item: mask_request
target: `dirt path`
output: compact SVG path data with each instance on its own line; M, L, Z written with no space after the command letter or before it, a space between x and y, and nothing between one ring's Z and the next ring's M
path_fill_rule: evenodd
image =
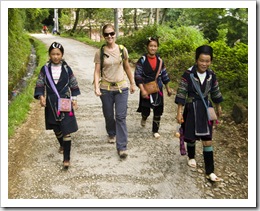
M17 134L9 141L9 152L8 199L15 199L195 199L218 198L247 198L247 181L242 185L229 189L230 181L213 185L204 178L203 169L202 153L198 146L198 170L191 170L187 165L185 156L180 156L178 139L172 135L176 127L174 97L166 98L165 112L162 118L160 131L161 137L158 141L152 137L151 128L151 116L148 120L148 124L144 130L140 125L140 115L136 111L138 104L139 90L134 94L129 96L127 124L128 125L129 141L128 145L129 155L127 159L123 161L117 156L115 145L107 144L104 120L101 110L101 103L99 98L94 95L92 84L94 66L93 59L96 49L74 40L51 35L35 34L34 37L43 41L48 46L54 41L62 42L65 50L65 59L72 68L78 80L82 95L78 96L79 108L76 113L79 127L79 131L72 135L71 167L65 172L62 167L62 155L58 153L58 144L52 131L46 131L44 126L43 111L37 100L33 103L28 121L17 130ZM216 158L216 167L220 166L218 157L222 156L220 151ZM168 206L177 206L178 202L171 200ZM240 189L240 195L233 195ZM242 172L247 174L247 168ZM83 206L78 204L72 204L76 206ZM150 200L148 206L152 206ZM126 202L128 206L132 205Z

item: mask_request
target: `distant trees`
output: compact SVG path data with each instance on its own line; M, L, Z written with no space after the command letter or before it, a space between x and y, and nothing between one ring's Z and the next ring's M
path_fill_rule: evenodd
M190 8L184 9L169 9L166 16L165 21L172 26L194 26L204 33L205 38L211 41L215 41L219 35L218 30L227 29L227 42L229 46L234 46L234 44L237 40L246 44L248 43L248 8Z
M120 31L127 35L131 34L135 31L152 24L167 25L171 27L188 26L192 26L200 30L209 41L215 41L219 35L218 30L227 29L226 37L229 46L234 46L234 43L239 42L248 43L248 8L122 8L118 8L118 21ZM106 23L113 23L115 15L113 8L59 8L59 24L62 32L69 30L72 36L75 33L85 33L91 38L92 32L100 31L101 27ZM42 24L46 24L50 29L53 24L53 17L54 9L38 8L17 9L25 11L22 19L25 30L30 31L39 30Z

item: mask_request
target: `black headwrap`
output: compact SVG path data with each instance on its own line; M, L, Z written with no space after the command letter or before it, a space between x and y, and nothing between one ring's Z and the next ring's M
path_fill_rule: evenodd
M59 48L63 56L64 52L64 48L63 47L60 43L56 42L54 42L50 45L49 49L49 53L50 55L51 50L57 48Z
M205 45L203 45L199 47L196 49L196 59L195 57L196 61L197 61L201 53L202 54L209 55L211 56L211 60L213 60L213 48L211 46Z

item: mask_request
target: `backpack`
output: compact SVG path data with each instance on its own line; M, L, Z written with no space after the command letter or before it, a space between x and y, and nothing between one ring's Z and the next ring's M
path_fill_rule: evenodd
M102 72L104 59L104 55L105 56L109 57L105 54L104 53L104 46L107 44L103 44L101 48L100 49L100 66L101 76L102 78ZM120 55L122 59L122 61L123 61L125 57L124 54L123 49L124 51L124 47L123 45L119 45Z

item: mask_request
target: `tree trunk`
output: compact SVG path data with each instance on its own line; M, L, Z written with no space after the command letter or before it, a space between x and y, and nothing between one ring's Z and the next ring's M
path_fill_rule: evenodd
M119 32L118 19L118 10L116 7L114 10L114 25L117 38L119 36Z
M150 8L150 10L148 16L148 25L152 24L153 8Z
M134 11L134 15L133 19L134 23L134 29L137 30L138 30L137 17L137 8L135 8Z
M162 25L165 20L166 15L168 11L168 8L164 8L163 11L162 16L160 21L160 25Z
M156 8L155 13L155 24L157 24L158 26L159 22L159 8Z
M76 11L76 16L75 20L74 25L70 33L70 34L72 37L75 32L78 24L79 18L80 9L79 7Z

